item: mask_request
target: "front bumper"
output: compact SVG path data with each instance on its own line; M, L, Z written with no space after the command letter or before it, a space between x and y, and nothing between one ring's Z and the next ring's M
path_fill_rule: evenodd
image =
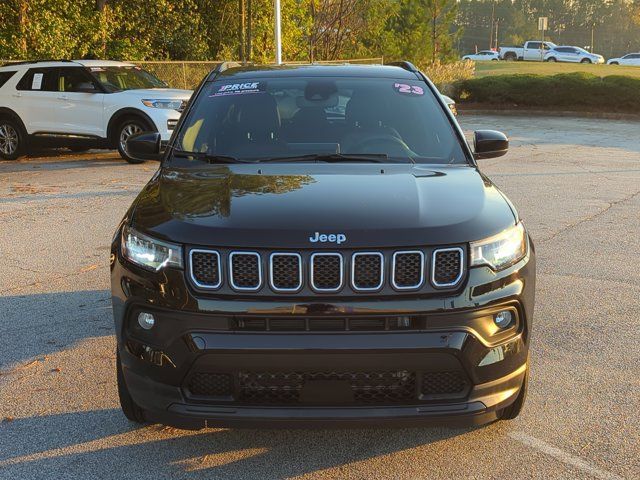
M208 426L318 426L371 424L401 426L419 423L457 425L483 424L495 420L501 410L516 400L526 374L535 286L535 263L533 251L522 262L498 274L486 268L472 268L462 289L452 296L388 298L366 297L351 300L322 298L322 304L309 298L294 300L194 296L181 271L166 271L159 277L127 263L114 248L112 259L112 294L118 344L125 380L135 402L147 411L148 419L183 428L200 428ZM239 331L229 327L236 317L282 315L285 311L290 316L410 316L423 319L418 328L405 331L364 332L261 332ZM330 383L319 383L321 388L341 390L349 378L392 371L392 389L403 383L415 389L415 395L402 398L384 395L377 401L357 397L359 385L352 384L355 397L324 395L317 401L304 393L303 379L318 376ZM272 375L279 380L271 388L302 389L295 402L256 401L257 396L248 397L244 388L258 389L254 375ZM232 381L228 391L213 395L193 394L190 380L198 373L227 376ZM425 386L427 376L445 372L464 380L464 387L435 393ZM511 309L518 318L511 327L501 331L494 325L493 314L503 309ZM136 316L142 309L156 315L156 325L149 331L137 327ZM151 353L140 354L139 346L148 347Z
M162 142L168 142L181 115L181 113L176 110L156 108L145 108L145 112L153 122L157 130L160 133Z

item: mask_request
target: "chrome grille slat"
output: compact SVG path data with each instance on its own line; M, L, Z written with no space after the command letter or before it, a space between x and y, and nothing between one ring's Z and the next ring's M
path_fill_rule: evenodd
M270 285L273 290L277 292L296 292L300 290L303 284L302 275L302 259L300 255L296 253L283 253L275 252L270 255L269 272Z
M434 250L432 255L431 270L431 283L438 288L447 288L455 286L461 281L464 273L464 250L459 247L453 247L451 248L442 248Z
M342 289L344 281L344 262L341 253L313 253L310 258L310 280L311 286L316 292L325 293L339 292Z
M392 275L391 282L393 287L397 290L412 290L420 288L424 282L424 276L425 262L424 253L419 250L412 250L410 251L397 251L393 254L392 261Z
M256 291L260 289L262 285L262 264L260 254L256 252L245 252L235 251L229 254L229 280L232 288L238 291Z
M221 261L219 252L214 250L194 249L189 252L189 270L191 278L195 285L204 289L218 289L222 283Z
M351 268L351 283L354 290L362 292L379 290L384 285L384 255L379 252L357 252L352 255Z

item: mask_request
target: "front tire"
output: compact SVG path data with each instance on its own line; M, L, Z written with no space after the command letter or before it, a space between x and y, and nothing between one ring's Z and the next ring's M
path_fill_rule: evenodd
M0 118L0 158L7 160L16 160L25 154L26 146L26 134L19 123L14 120L10 117Z
M586 58L582 60L581 63L584 64L590 64L592 63L590 59L586 59Z
M119 352L117 350L116 355L117 383L119 399L122 410L127 419L135 423L142 424L146 422L144 410L135 403L129 392L124 376Z
M552 63L556 63L557 61L557 60L555 57L551 57L545 61Z
M619 62L611 62L610 65L613 65L618 66L619 64Z
M133 116L129 116L120 121L115 131L114 136L119 154L126 161L131 164L138 164L143 163L143 160L139 160L131 157L127 154L126 147L126 140L133 135L145 132L156 131L149 123L149 122L139 117Z

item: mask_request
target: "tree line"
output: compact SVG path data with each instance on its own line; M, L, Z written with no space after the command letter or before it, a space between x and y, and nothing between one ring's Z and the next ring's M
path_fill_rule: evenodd
M273 0L1 0L0 7L0 58L10 59L57 58L79 58L88 57L135 60L198 60L247 59L258 62L269 62L274 60ZM419 63L455 58L458 54L454 49L457 38L453 24L458 12L458 3L452 0L282 0L283 59L291 61L328 60L363 57L409 58Z
M626 53L640 51L640 0L460 0L459 13L456 24L465 31L460 37L457 47L461 53L469 53L477 49L486 49L498 45L517 45L529 40L541 39L542 33L538 29L538 17L549 17L549 29L545 34L545 38L559 44L591 48L608 58Z
M541 37L536 24L539 16L549 16L548 38L558 43L590 46L593 38L595 50L609 56L640 49L640 0L282 0L283 59L291 61L311 61L384 56L386 60L409 59L420 65L455 59L461 54L501 44L514 44ZM0 0L0 59L70 58L94 58L140 60L202 60L245 59L260 62L270 62L274 60L273 0Z

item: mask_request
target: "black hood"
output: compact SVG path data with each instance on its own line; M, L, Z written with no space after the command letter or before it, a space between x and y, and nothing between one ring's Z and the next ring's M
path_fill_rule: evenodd
M341 248L394 247L457 244L489 237L514 224L514 212L497 188L474 168L469 166L424 166L405 164L384 165L376 164L278 164L215 166L185 169L162 169L149 183L138 197L133 215L133 227L158 238L189 245L255 248L293 248L336 249L335 243L311 243L309 237L316 234L343 234L347 237Z

